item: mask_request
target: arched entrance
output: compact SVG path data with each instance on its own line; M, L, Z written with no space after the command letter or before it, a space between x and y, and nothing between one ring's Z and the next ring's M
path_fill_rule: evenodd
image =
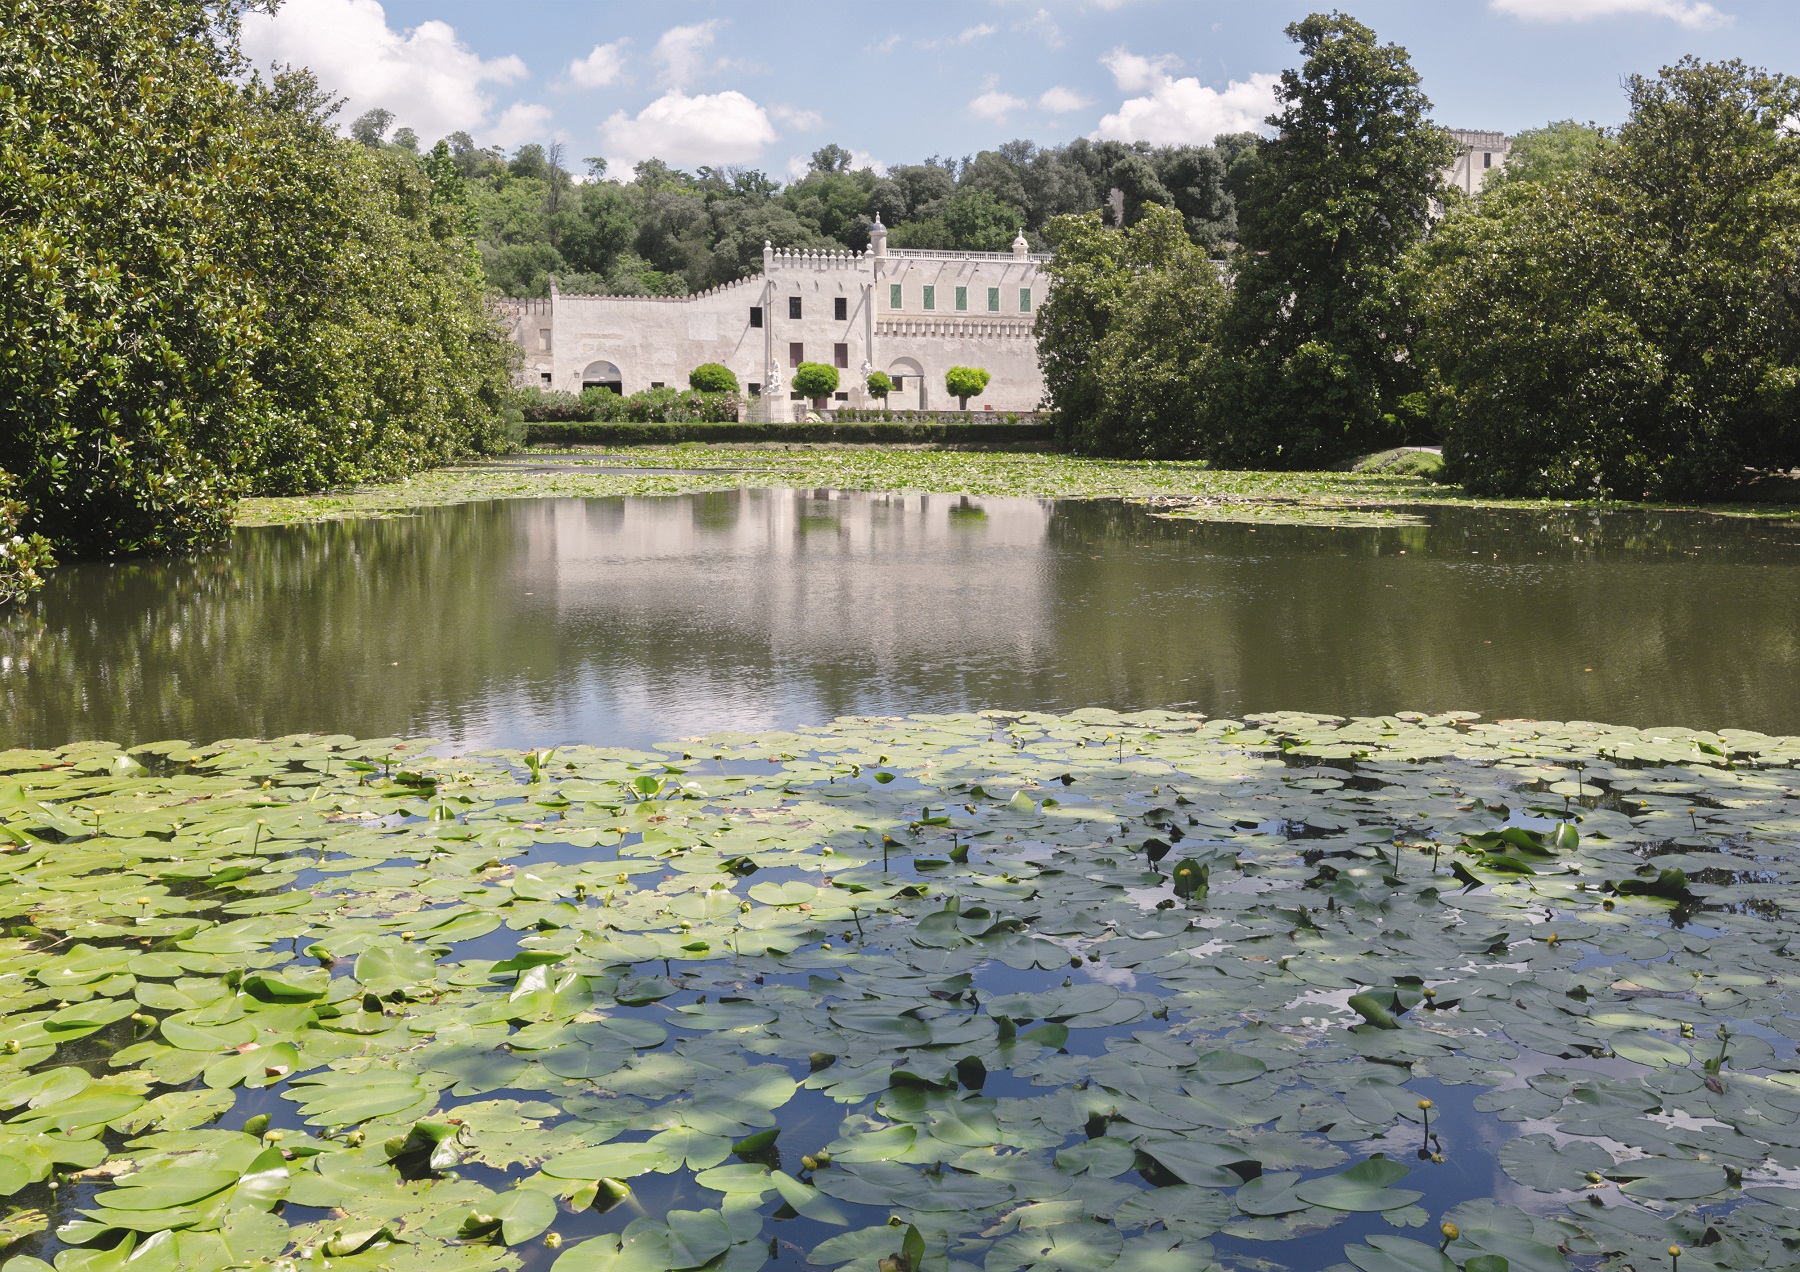
M619 368L609 361L600 360L592 363L583 371L581 386L583 390L591 388L606 388L623 395L622 373Z
M921 365L913 358L899 358L892 361L887 373L897 386L886 402L891 409L904 410L928 410L925 378Z

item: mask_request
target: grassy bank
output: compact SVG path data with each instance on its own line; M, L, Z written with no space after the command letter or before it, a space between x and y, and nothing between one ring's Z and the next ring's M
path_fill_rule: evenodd
M659 495L744 488L823 488L1046 498L1118 498L1157 503L1168 514L1212 519L1310 521L1339 524L1405 518L1406 509L1429 505L1566 507L1565 501L1479 499L1409 472L1254 472L1214 470L1198 462L1101 460L1047 453L960 451L919 447L815 445L717 446L689 444L606 451L533 451L501 463L441 469L388 485L311 496L245 500L237 512L240 525L284 524L342 517L399 515L418 508L505 498ZM1798 516L1800 505L1792 503L1705 505L1704 510L1727 515ZM1698 505L1654 505L1698 509Z

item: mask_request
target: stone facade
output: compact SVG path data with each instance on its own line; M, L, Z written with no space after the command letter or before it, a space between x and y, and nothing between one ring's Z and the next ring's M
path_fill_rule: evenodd
M865 380L874 369L888 373L899 386L886 402L893 409L933 410L956 407L943 382L946 371L957 364L985 368L992 377L984 395L969 401L970 410L1021 411L1036 409L1044 394L1032 325L1049 281L1021 235L1010 254L889 249L886 229L876 221L869 249L860 253L777 250L765 244L762 273L691 297L659 298L560 294L553 283L549 300L504 300L501 314L524 353L521 383L576 393L587 385L606 384L625 394L659 386L687 388L689 371L703 363L719 362L735 372L746 391L751 419L790 420L800 406L787 387L800 361L836 365L841 375L835 406L872 407Z
M1450 130L1459 145L1459 155L1445 175L1446 182L1470 195L1479 194L1490 176L1505 168L1510 152L1512 140L1501 132L1470 130Z

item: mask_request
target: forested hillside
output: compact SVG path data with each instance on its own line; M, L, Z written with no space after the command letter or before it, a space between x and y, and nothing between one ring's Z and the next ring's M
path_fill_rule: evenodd
M1255 134L1222 135L1210 146L1163 147L1082 139L1050 149L1020 139L958 160L935 157L886 170L853 169L851 152L830 144L814 153L805 176L784 186L759 170L703 167L690 174L653 159L639 164L629 176L608 173L603 161L587 160L587 175L577 177L559 146L524 145L511 154L477 147L466 133L444 139L469 191L486 278L495 292L515 296L546 295L551 274L562 290L677 296L738 279L759 270L764 240L777 247L866 248L869 223L879 213L895 247L1004 251L1022 228L1037 247L1052 217L1100 209L1115 188L1124 195L1127 224L1136 222L1147 204L1177 211L1195 244L1218 254L1236 237L1238 201L1258 160ZM387 138L391 116L376 110L355 121L351 134L369 147L419 150L420 141L405 129Z

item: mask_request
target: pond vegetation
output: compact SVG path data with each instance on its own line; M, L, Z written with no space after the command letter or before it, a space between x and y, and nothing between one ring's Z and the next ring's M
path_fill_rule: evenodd
M1800 738L1430 716L1206 718L1085 712L856 718L788 733L718 735L655 747L450 755L426 741L325 737L0 752L0 1179L10 1272L209 1269L269 1261L321 1269L1039 1268L1355 1268L1367 1272L1662 1268L1784 1268L1799 1237L1800 1067L1788 994L1798 974L1784 892L1800 873Z

